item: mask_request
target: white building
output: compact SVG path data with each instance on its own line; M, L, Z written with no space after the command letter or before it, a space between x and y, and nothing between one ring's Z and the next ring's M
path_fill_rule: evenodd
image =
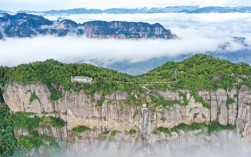
M71 82L78 82L83 83L87 83L91 84L93 80L93 79L88 77L82 76L71 76Z

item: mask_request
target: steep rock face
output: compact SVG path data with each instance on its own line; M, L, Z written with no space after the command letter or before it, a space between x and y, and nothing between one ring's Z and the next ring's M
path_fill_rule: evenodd
M6 14L0 14L0 28L7 37L17 37L21 38L26 37L31 37L39 35L49 35L62 36L71 35L82 36L84 35L88 38L103 38L130 39L139 39L143 38L156 39L172 39L177 37L172 34L170 30L165 29L162 25L158 24L151 25L147 23L135 22L122 22L116 21L112 22L96 21L92 21L81 24L79 24L73 21L69 20L55 21L51 21L43 17L24 13L19 13L15 15L11 15L4 13ZM0 37L1 40L1 34Z
M63 93L63 98L57 101L53 102L50 101L50 93L46 85L41 84L23 85L12 83L7 86L3 95L6 103L13 112L33 112L38 114L45 113L57 114L67 122L67 128L70 129L79 125L85 125L98 130L114 130L123 131L133 129L140 130L141 113L141 106L136 106L127 102L127 95L125 92L115 91L110 96L106 96L102 106L97 106L97 101L101 99L101 95L97 92L92 99L92 97L85 95L83 91L78 92L68 91ZM187 105L175 104L171 108L155 107L149 106L148 133L150 133L158 127L171 127L176 126L181 123L191 124L193 122L204 123L208 123L212 121L218 121L219 123L224 125L229 124L237 125L238 130L246 137L251 137L251 110L250 106L251 102L251 89L243 86L240 90L233 88L231 91L226 91L222 89L218 89L217 91L200 91L199 94L203 99L206 102L210 104L211 108L205 108L202 103L196 102L193 96L187 91L172 92L170 91L158 91L166 100L183 100L183 96L179 95L179 92L184 92L188 100L189 100ZM35 92L38 98L31 102L30 101L31 92ZM228 104L228 99L232 99L231 103Z
M123 92L114 92L111 96L107 96L105 101L102 107L97 107L97 100L101 99L101 95L95 93L95 100L88 96L84 95L82 91L78 93L74 92L65 92L63 97L61 100L54 102L50 102L50 93L47 87L41 84L31 85L24 86L16 84L10 84L7 88L4 94L5 101L9 106L12 111L17 112L19 111L24 112L33 112L39 114L43 112L50 113L59 112L64 120L68 122L70 128L80 125L86 125L92 127L92 128L103 129L107 128L117 130L128 130L139 124L140 118L139 116L134 119L133 120L133 116L141 107L126 105L126 94ZM39 99L37 99L30 103L30 98L31 92L35 92Z
M176 37L176 36L172 34L170 30L166 30L163 26L159 24L155 24L151 25L147 23L137 22L127 22L115 21L111 22L99 21L90 21L92 22L87 22L83 24L84 26L84 30L86 37L91 38L112 38L125 39L130 38L135 39L146 38L157 39L155 38L167 39L171 39Z

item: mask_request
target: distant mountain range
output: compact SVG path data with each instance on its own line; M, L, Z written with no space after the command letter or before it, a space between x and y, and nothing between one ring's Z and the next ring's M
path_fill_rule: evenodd
M19 11L22 12L28 13L43 14L49 14L53 15L54 14L58 15L63 14L100 14L104 13L109 14L133 14L154 13L229 13L233 12L242 13L251 13L251 6L230 7L225 7L211 6L207 7L189 6L167 6L169 7L157 8L136 8L132 9L124 8L114 8L102 10L100 9L93 9L79 8L64 10L59 10L39 11L27 11L29 10L23 11Z
M177 61L175 62L181 61L190 57L194 55L194 53L188 53L190 54L186 54L170 57L154 58L149 60L140 62L132 63L128 61L115 62L110 64L104 63L100 60L96 60L82 61L83 62L91 63L97 66L105 67L127 73L133 75L137 75L146 73L151 70L162 65L168 61ZM242 62L251 65L251 49L247 49L231 52L210 52L206 53L207 55L212 56L216 58L227 60L228 60L235 63Z
M140 38L149 39L172 39L176 38L176 35L172 34L170 30L166 29L161 25L157 23L152 25L147 23L139 22L111 21L113 22L97 21L92 21L79 24L73 21L69 20L51 21L41 16L23 13L19 13L15 15L11 15L3 12L0 16L0 39L7 37L21 37L19 38L27 37L31 37L39 35L50 35L63 36L70 35L84 36L88 38L98 38L105 39L103 38L124 39L142 39Z

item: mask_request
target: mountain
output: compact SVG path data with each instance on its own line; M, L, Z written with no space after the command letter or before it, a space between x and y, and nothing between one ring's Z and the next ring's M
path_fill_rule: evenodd
M65 10L54 10L48 11L38 12L36 13L53 14L99 14L103 13L112 14L128 14L147 13L162 13L187 12L192 11L198 8L197 6L168 6L170 7L160 8L137 8L133 9L121 8L112 8L103 10L97 9L90 9L80 8Z
M91 38L112 38L125 39L129 38L134 39L138 39L142 38L147 39L147 38L154 39L160 38L161 39L171 39L176 38L176 36L172 34L170 30L166 30L163 26L158 23L152 25L147 23L139 22L128 22L114 21L110 22L100 21L90 21L92 22L87 22L83 24L86 37Z
M3 36L1 32L0 33L0 40L3 39Z
M251 13L251 7L220 7L210 6L212 7L207 7L199 8L195 10L188 12L191 13L230 13L234 12L241 13Z
M154 69L169 61L177 61L175 62L181 61L190 57L194 55L194 53L186 53L188 54L183 54L175 56L169 56L157 58L153 58L149 60L138 62L133 63L129 61L125 60L126 61L120 61L109 63L99 60L93 60L95 59L89 60L79 59L78 62L83 63L91 63L97 66L104 67L116 70L132 75L138 75L146 73L153 69ZM248 64L251 65L251 52L250 48L247 47L247 49L239 50L240 51L228 52L223 50L215 52L208 52L204 54L208 55L216 58L228 60L234 63L243 62Z
M59 10L39 11L18 11L21 12L39 14L55 15L66 14L132 14L161 13L229 13L233 12L240 13L251 13L251 7L249 6L229 7L225 7L211 6L207 7L191 6L167 6L169 7L157 8L135 8L131 9L125 8L113 8L101 10L102 9L93 9L79 8L64 10Z
M41 16L23 13L19 13L15 15L11 15L6 13L0 15L0 30L3 30L2 34L5 34L5 37L31 37L39 35L49 35L64 36L72 34L79 36L85 36L88 38L107 38L128 39L126 38L135 39L142 39L140 38L149 39L154 39L158 38L163 39L173 39L177 37L170 32L172 31L166 29L161 25L157 23L152 25L147 23L137 22L114 21L110 22L100 21L92 21L81 24L75 22L70 20L52 21L48 20Z
M97 67L87 64L66 64L53 60L20 65L16 67L0 67L0 99L1 137L6 137L1 140L2 147L0 153L6 153L0 156L26 156L24 155L14 155L15 151L31 156L52 156L44 153L54 146L61 147L60 141L67 145L65 149L72 151L74 144L79 144L79 141L108 141L109 143L113 140L127 142L163 142L179 140L182 138L203 136L214 140L219 139L217 131L228 130L226 135L233 136L239 133L241 138L249 140L251 135L250 111L251 93L251 66L243 63L235 64L225 60L218 59L205 55L195 55L180 62L167 62L159 67L143 75L137 76L132 76L108 69ZM72 80L72 76L79 76L93 78L91 83L76 82Z

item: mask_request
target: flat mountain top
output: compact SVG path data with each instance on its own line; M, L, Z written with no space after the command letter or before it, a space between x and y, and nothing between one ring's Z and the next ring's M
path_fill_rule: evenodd
M80 36L84 36L88 38L92 38L105 39L109 38L114 39L175 39L176 37L170 30L166 29L160 24L152 24L140 22L113 21L112 22L100 21L92 21L79 24L71 20L65 20L51 21L41 16L23 13L19 13L15 15L11 15L6 13L0 14L0 27L2 32L0 32L0 39L6 37L6 38L17 37L22 38L27 37L31 37L45 35L64 36L71 35Z

